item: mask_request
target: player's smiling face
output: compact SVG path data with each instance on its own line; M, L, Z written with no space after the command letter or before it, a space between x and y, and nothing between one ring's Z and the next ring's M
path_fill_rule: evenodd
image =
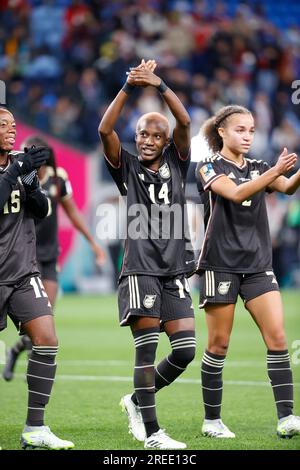
M0 110L0 148L2 153L6 153L12 150L14 146L15 142L16 134L16 126L14 118L12 114L8 111L4 110Z
M164 148L168 142L168 129L165 122L161 120L157 119L153 119L149 120L145 119L138 122L136 133L136 144L139 155L143 162L147 163L151 163L156 160L160 158Z
M252 143L254 135L255 129L253 116L249 112L249 114L236 113L228 118L228 120L224 126L224 128L218 129L223 139L223 143L232 153L237 154L244 154L248 152Z

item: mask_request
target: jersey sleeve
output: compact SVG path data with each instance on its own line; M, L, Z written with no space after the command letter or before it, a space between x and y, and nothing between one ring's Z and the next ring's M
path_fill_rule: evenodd
M120 192L123 196L127 195L128 177L130 167L133 163L133 159L137 157L131 154L121 147L120 154L120 162L119 167L114 167L109 161L105 155L105 160L108 170L116 184Z
M56 171L58 179L59 179L60 191L60 199L62 200L70 198L73 194L72 186L67 173L63 168L58 167Z
M191 159L191 154L190 149L187 154L188 155L181 155L178 150L173 140L172 140L168 147L167 146L166 152L167 158L172 158L176 165L179 166L183 178L185 181Z
M197 166L196 174L198 182L202 185L203 189L208 190L212 183L222 176L225 176L223 169L218 162L211 159L206 159L199 162Z

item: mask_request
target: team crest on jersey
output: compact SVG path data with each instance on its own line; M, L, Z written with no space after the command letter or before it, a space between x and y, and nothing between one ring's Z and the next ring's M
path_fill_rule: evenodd
M228 293L231 283L231 281L222 281L224 282L219 282L218 289L219 294L222 295L226 295Z
M259 170L252 170L254 171L250 171L250 175L252 180L254 180L260 176L260 174Z
M156 299L156 295L145 295L143 302L144 307L148 309L152 308Z
M211 163L207 163L209 164L204 165L200 170L201 175L205 182L206 182L212 177L216 175L216 174Z
M169 167L167 163L164 163L159 169L159 173L162 178L166 179L170 178L170 171Z

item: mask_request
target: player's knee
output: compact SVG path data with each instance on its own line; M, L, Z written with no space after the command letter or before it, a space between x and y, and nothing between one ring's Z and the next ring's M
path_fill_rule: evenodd
M208 348L209 351L214 354L221 355L226 355L229 345L229 337L222 335L217 335L209 341Z
M34 346L50 346L57 347L58 345L58 341L57 336L53 333L42 333L34 338L33 342L32 340Z
M287 343L285 334L281 331L279 331L274 333L270 336L266 338L265 338L268 349L272 351L272 350L276 350L281 351L287 349Z
M195 357L195 354L196 350L195 346L191 346L191 347L173 350L172 355L174 362L181 367L185 367L191 362L192 362Z

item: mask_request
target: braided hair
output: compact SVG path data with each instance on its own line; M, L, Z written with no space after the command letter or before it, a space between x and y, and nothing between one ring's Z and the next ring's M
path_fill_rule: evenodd
M210 118L205 121L202 127L202 132L210 148L214 153L220 151L223 146L223 140L218 131L218 127L224 127L226 124L230 116L234 114L251 114L250 110L242 106L236 105L229 105L221 108L214 116Z

